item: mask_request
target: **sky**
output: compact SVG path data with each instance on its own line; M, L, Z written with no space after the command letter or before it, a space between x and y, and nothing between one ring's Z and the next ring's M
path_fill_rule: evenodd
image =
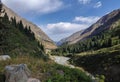
M66 37L67 37L76 32L87 28L94 23L101 17L116 9L119 9L120 7L120 0L2 0L3 3L14 11L22 17L25 18L30 21L37 25L40 28L54 41L58 41Z

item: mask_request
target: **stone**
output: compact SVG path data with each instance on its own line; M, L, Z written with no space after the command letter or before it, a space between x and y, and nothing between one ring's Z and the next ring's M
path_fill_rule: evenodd
M27 82L40 82L38 79L34 78L29 78Z
M5 74L6 78L5 82L40 82L40 80L35 78L31 78L31 73L26 64L21 64L19 65L14 65L6 66L5 69Z
M7 60L12 58L8 55L0 55L0 60Z
M28 82L29 76L30 78L30 73L29 69L28 69L26 64L22 64L18 65L13 65L7 66L5 67L5 71L6 81L4 82ZM32 82L32 81L31 80L31 82ZM37 82L37 81L36 80L36 82ZM38 80L38 82L39 82L39 81Z

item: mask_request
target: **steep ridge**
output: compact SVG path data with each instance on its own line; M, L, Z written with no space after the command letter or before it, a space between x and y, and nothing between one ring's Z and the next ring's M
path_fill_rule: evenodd
M3 5L3 11L4 9L6 14L7 13L9 17L9 18L14 17L16 18L16 21L20 21L21 20L22 21L24 26L30 26L32 31L34 32L35 36L36 37L38 41L42 42L42 43L45 47L45 48L49 49L53 49L57 47L56 46L52 40L42 31L39 27L31 22L30 22L23 18L18 15L9 8L7 6ZM1 14L4 15L4 14L5 13Z
M69 44L73 44L79 42L77 41L81 41L96 35L103 32L103 31L108 30L115 27L112 25L117 22L119 19L120 21L120 9L116 9L118 10L115 10L108 14L99 19L99 20L88 28L86 29L81 33L78 32L74 34L79 34L75 36L80 36L75 39L75 37L73 40L69 40L69 42L67 39L67 43ZM66 42L65 40L62 44L66 43ZM71 38L73 38L73 36L68 37Z

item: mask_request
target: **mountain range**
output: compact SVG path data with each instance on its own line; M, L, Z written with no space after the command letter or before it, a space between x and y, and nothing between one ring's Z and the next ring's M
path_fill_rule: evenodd
M77 32L68 37L61 40L56 44L61 46L57 48L55 44L39 27L31 22L21 17L3 4L2 7L2 13L1 10L1 3L0 6L0 55L8 54L8 55L12 57L12 60L0 62L0 73L3 73L2 75L0 74L0 81L4 82L5 75L3 70L6 65L14 64L25 63L29 65L30 69L32 69L34 76L41 79L42 81L43 82L77 82L81 81L82 82L95 82L97 81L92 81L93 78L88 76L85 72L80 70L82 67L82 70L88 71L91 75L95 76L95 79L99 80L99 82L119 82L120 80L120 9L115 10L102 17L95 23L88 28ZM73 67L74 66L79 68L80 67L80 69L75 69L59 65L50 60L49 57L55 57L56 54L57 60L61 60L59 56L64 56L70 58L69 63L71 63ZM48 53L45 53L45 49L52 49L48 57ZM64 59L61 61L60 62L64 62Z
M117 23L119 23L118 19L119 21L120 19L120 9L116 9L118 10L115 10L108 14L102 17L95 23L86 29L82 31L79 31L66 38L63 39L56 43L59 45L66 44L73 44L86 39L96 35L103 32L103 31L116 27L114 25L118 24ZM113 24L115 23L116 23L116 24Z

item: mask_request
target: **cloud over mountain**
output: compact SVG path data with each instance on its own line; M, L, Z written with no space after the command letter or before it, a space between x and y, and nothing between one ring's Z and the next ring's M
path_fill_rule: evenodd
M73 21L81 23L90 24L92 24L96 22L100 17L96 16L90 16L86 17L82 16L77 16L79 17L75 17L75 19Z
M60 22L58 23L53 24L49 24L48 23L47 28L51 34L61 34L64 33L62 34L68 33L75 32L85 28L89 26L84 24L79 24L67 22Z
M92 24L96 22L100 17L94 16L85 17L83 16L78 16L80 17L76 17L72 20L70 21L72 22L64 22L52 23L45 25L47 26L42 26L46 28L42 28L47 34L53 36L50 38L54 38L54 37L57 39L53 39L57 41L58 40L62 39L61 36L67 37L67 36L71 35L71 34L81 30L85 29L91 25Z

